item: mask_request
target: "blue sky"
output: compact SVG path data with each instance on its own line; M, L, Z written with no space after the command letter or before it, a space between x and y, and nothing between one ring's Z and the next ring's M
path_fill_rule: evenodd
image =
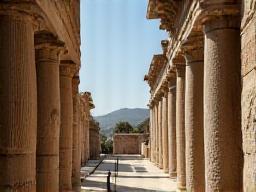
M166 32L159 30L159 20L146 20L147 0L81 0L81 50L82 54L81 61L82 66L80 73L80 91L91 91L96 108L93 111L93 115L102 115L121 108L134 108L141 107L145 108L149 99L149 88L146 82L143 81L143 77L147 73L153 54L162 53L160 41L167 38Z

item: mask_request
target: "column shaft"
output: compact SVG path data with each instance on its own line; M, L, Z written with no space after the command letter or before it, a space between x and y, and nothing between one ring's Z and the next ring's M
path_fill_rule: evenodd
M153 109L154 108L150 107L150 152L151 150L150 155L150 160L152 163L154 158L153 155Z
M159 133L158 128L159 130L158 121L158 107L159 103L157 102L155 106L155 129L156 127L155 132L155 139L156 137L155 142L155 147L156 145L155 150L155 162L158 167L159 163L159 141L158 143L159 137Z
M8 14L7 10L2 11L0 8L0 56L1 60L0 75L0 133L0 163L1 167L0 180L0 191L16 191L23 192L27 191L32 192L36 191L36 140L37 118L37 102L36 79L35 57L34 46L34 33L32 21L32 18L24 14L18 15L13 15L14 11Z
M175 178L177 176L176 163L177 165L176 156L176 85L174 85L170 88L168 94L168 134L169 152L169 173L171 178ZM176 80L175 79L175 84L176 84Z
M161 169L163 168L163 164L162 149L163 149L162 146L162 105L163 107L162 103L162 99L160 99L158 107L158 143L159 147L158 156L159 160L158 161L160 170Z
M163 162L163 169L165 173L168 173L169 168L168 163L169 159L168 158L169 155L168 154L168 123L167 119L168 115L168 94L167 89L163 97L162 102L162 144L163 152L162 150Z
M81 162L80 164L81 156L81 148L80 141L81 143L80 134L80 127L79 120L80 116L79 105L80 105L79 98L79 92L78 88L79 82L79 78L78 76L74 76L72 81L73 91L73 142L72 161L72 185L73 191L77 191L77 192L81 191L81 181L80 176Z
M185 153L185 66L183 65L179 65L181 66L177 66L177 90L176 111L176 129L177 155L177 182L178 188L183 191L186 187L186 174Z
M185 103L185 124L186 146L186 189L191 192L196 191L202 192L205 190L204 157L204 141L203 118L203 62L203 47L195 48L195 50L188 50L188 53L186 55L186 80ZM195 45L199 41L193 42Z
M215 20L208 21L204 26L205 36L205 51L204 58L205 62L204 71L204 139L205 145L206 189L207 192L216 191L242 191L242 176L241 172L242 164L241 142L240 103L241 86L240 83L241 79L240 70L240 32L239 23L240 17L234 18L226 16Z
M61 117L60 140L60 165L59 163L60 169L60 187L60 191L71 190L72 190L72 183L71 179L72 175L72 152L73 122L73 110L72 87L72 78L74 74L74 69L71 68L74 67L74 63L70 61L62 61L60 67L60 87L61 109Z
M38 113L37 141L36 164L37 174L36 172L37 190L38 192L53 191L59 191L59 144L60 122L60 96L59 69L59 48L65 45L50 33L44 31L36 34L35 36L36 52L37 87Z

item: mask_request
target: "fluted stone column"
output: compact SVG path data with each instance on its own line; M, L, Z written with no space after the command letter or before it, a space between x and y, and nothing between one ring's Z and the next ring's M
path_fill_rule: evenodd
M158 165L160 169L163 169L163 153L162 155L163 150L162 145L163 147L162 142L162 107L163 105L162 100L162 96L159 101L158 108L158 148L159 146L158 156L159 160L158 161Z
M169 174L171 178L176 178L177 174L177 168L176 170L177 165L176 156L176 79L170 81L170 85L168 93L168 131L169 159Z
M187 191L195 192L199 191L202 192L205 190L204 151L204 140L203 117L203 80L204 76L203 71L203 36L196 36L190 38L192 39L184 44L185 49L186 67L186 77L185 100L185 118L186 152L186 187Z
M165 173L168 173L169 168L168 163L169 159L167 158L169 157L168 152L169 154L168 147L168 119L167 121L168 115L168 90L164 90L164 94L162 100L162 149L163 165L163 169Z
M80 163L81 157L81 146L80 141L81 143L80 134L80 129L79 118L80 114L79 107L80 104L79 99L79 93L78 86L80 82L79 80L79 76L74 76L72 81L73 95L73 142L72 161L72 185L73 191L79 192L80 190L81 192L81 181L80 177L81 161Z
M176 130L177 156L177 185L179 190L185 190L186 188L186 175L185 144L185 65L178 64L177 66L176 64L177 76L177 82L176 108Z
M0 163L1 167L0 180L0 191L22 191L36 192L36 140L37 118L36 70L35 65L34 38L33 19L24 10L19 12L11 9L15 9L15 7L10 8L4 7L10 5L7 3L3 4L1 1L0 6L0 79L0 142Z
M61 61L60 68L60 87L61 109L61 117L60 140L60 165L59 163L60 169L60 191L67 191L72 190L72 184L71 180L72 172L72 150L73 146L72 142L73 132L73 110L72 87L72 79L75 73L76 69L75 70L75 65L72 61L68 60L66 61Z
M154 116L155 120L155 163L158 167L159 163L159 141L158 143L159 137L158 139L159 134L158 127L159 129L158 122L158 106L159 104L157 100L154 109L155 107L155 118Z
M59 69L59 54L64 45L64 43L58 40L55 36L48 32L43 31L35 34L36 58L37 84L37 90L38 110L37 114L38 118L37 137L36 166L37 174L36 172L37 190L38 192L53 191L59 191L59 144L60 122L60 96Z
M206 190L207 192L218 191L242 191L242 165L241 160L242 156L241 149L240 97L241 92L240 77L240 34L239 23L240 17L225 16L210 20L207 21L204 25L205 40L204 69L204 138L205 146Z

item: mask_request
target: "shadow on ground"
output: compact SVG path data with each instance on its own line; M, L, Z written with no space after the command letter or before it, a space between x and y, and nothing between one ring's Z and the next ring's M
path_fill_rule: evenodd
M93 181L87 180L86 181L82 183L82 188L82 192L97 191L106 191L106 182L97 181ZM119 185L116 187L116 191L119 192L125 192L129 191L138 192L169 192L171 191L166 191L154 190L139 188L125 186ZM83 189L84 186L91 188L97 188L97 190L91 189L92 190L85 189L87 190ZM114 184L112 184L111 187L112 191L114 191ZM174 190L173 192L175 192Z

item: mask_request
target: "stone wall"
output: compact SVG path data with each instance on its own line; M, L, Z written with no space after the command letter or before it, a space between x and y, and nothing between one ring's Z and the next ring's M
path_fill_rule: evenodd
M121 134L114 134L113 145L113 154L141 154L141 144L144 140L144 135L142 134L125 134L119 133Z
M242 83L242 96L241 100L242 112L242 122L243 144L244 163L243 176L244 190L249 192L256 191L256 70L255 72L256 64L256 28L255 1L250 0L244 2L244 10L241 28L242 28L241 33L242 67L241 65Z

